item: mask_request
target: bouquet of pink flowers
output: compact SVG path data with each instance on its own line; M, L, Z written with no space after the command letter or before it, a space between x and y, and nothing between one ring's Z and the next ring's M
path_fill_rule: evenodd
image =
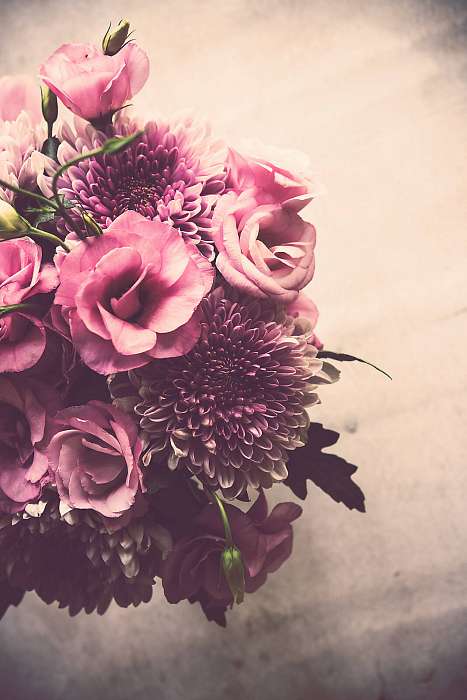
M129 112L128 103L148 79L149 65L145 52L129 39L129 25L125 21L106 33L101 49L89 44L64 44L38 69L42 86L42 111L32 78L4 77L0 82L0 615L32 589L45 601L76 612L105 612L113 598L121 607L149 601L158 577L168 602L199 602L208 618L225 625L225 610L256 590L291 555L293 522L302 512L294 502L279 503L269 511L265 492L280 481L304 500L309 479L349 507L364 511L364 495L350 478L356 467L321 449L336 442L338 434L310 421L309 412L319 401L317 389L338 379L338 371L328 361L358 359L325 351L314 331L319 312L304 291L314 274L315 228L299 214L315 195L310 177L252 153L240 153L212 137L209 127L187 116L143 122Z

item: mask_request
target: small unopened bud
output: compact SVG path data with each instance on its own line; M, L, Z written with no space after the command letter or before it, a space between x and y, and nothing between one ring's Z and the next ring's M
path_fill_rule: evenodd
M239 605L244 599L245 586L244 567L240 550L234 544L226 546L222 553L222 565L223 571L234 600Z
M104 54L112 56L118 53L124 45L128 37L130 25L127 20L121 20L115 29L112 29L110 24L102 42L102 47Z
M41 93L42 113L45 121L50 128L57 119L58 115L58 104L56 95L51 91L49 87L45 85L41 85Z
M83 210L82 209L81 214L86 230L88 236L100 236L103 234L103 230L90 214Z
M0 241L18 238L22 237L28 234L30 227L27 221L22 217L18 213L9 203L3 200L0 200Z

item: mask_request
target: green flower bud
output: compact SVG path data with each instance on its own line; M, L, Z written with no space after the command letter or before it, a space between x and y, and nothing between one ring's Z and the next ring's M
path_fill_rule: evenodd
M57 120L58 114L58 104L56 95L45 85L41 85L42 114L45 120L49 127Z
M234 544L226 546L222 553L222 566L224 574L231 592L236 603L240 604L244 598L245 586L244 567L240 550Z
M124 45L128 37L130 25L127 20L121 20L115 29L113 31L110 24L102 42L102 47L104 54L112 56L118 53Z
M99 236L103 235L103 230L90 214L83 210L82 209L81 214L82 218L85 225L88 236Z
M22 237L28 234L30 227L29 223L22 217L18 213L9 203L3 200L0 200L0 241L18 238Z

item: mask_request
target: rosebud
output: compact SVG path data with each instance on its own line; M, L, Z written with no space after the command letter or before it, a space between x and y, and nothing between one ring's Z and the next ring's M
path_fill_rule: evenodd
M88 236L99 236L103 235L103 230L90 214L83 210L82 209L81 214Z
M239 604L244 600L245 585L244 568L240 550L234 544L226 546L222 553L222 568L229 587L235 602Z
M102 42L102 47L104 54L112 56L119 52L124 45L128 37L130 25L127 20L121 20L115 29L113 31L110 24Z
M30 226L26 220L18 214L14 207L4 200L0 200L0 241L18 238L22 237L28 234Z
M45 120L49 127L57 120L58 114L58 103L56 95L45 85L41 85L42 114Z

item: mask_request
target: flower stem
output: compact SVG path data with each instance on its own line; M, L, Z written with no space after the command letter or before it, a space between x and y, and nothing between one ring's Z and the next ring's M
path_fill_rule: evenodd
M57 209L59 208L56 203L52 200L23 188L17 187L1 179L0 180L0 187L2 187L16 193L33 198L45 204L49 207Z
M218 507L224 528L227 545L231 546L234 544L233 541L231 529L227 514L225 508L224 503L214 492L213 497L215 502Z
M34 309L33 305L25 303L20 303L22 304L15 304L2 307L0 307L0 317L1 317L10 313L21 310L26 309Z
M39 237L54 243L56 245L60 245L67 253L71 251L69 248L64 241L63 241L57 236L53 234L36 228L30 225L29 232L33 235Z

